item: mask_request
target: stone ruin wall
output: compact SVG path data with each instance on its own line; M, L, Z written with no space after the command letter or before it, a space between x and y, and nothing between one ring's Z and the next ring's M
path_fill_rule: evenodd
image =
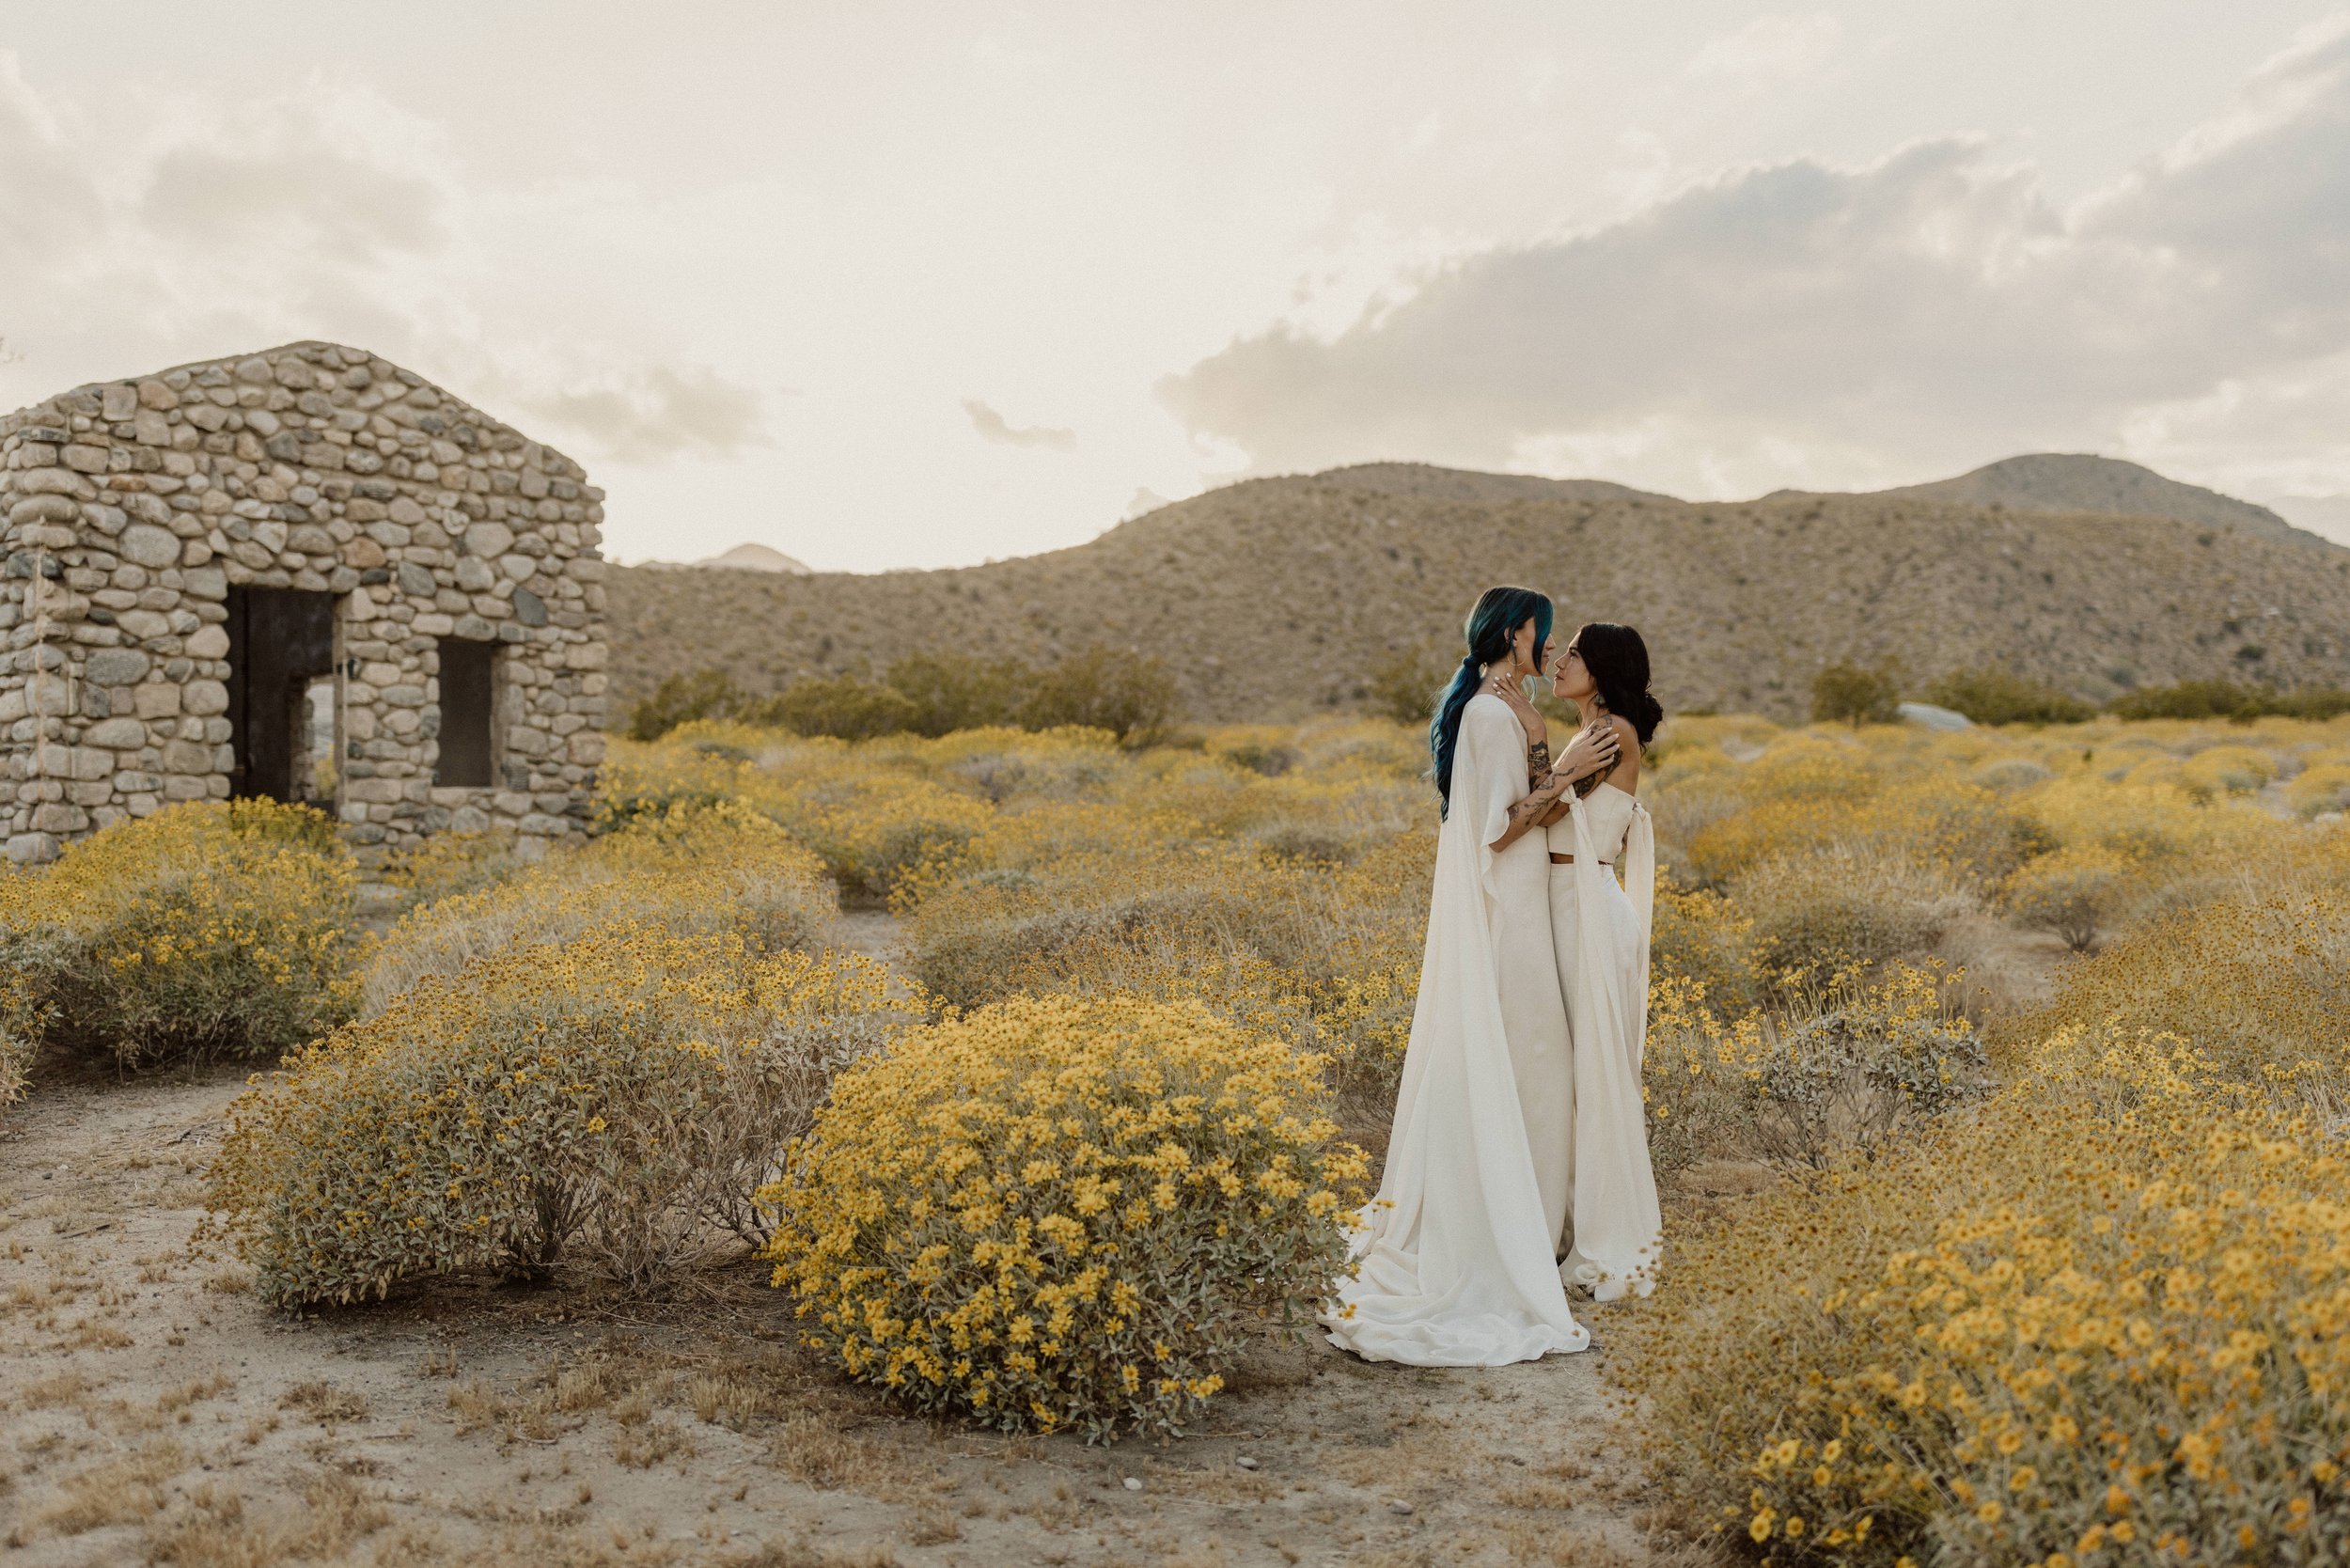
M513 831L527 845L578 838L586 827L606 699L602 497L577 464L377 356L325 343L298 343L263 353L183 367L145 379L85 386L0 419L0 830L12 861L48 860L63 841L172 802L227 797L230 785L228 589L235 584L337 594L338 814L367 860L440 829ZM503 643L493 787L435 787L438 639L446 635Z

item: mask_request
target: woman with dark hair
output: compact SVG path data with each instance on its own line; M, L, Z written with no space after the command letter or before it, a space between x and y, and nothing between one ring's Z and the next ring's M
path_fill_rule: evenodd
M1333 1342L1369 1358L1425 1365L1497 1365L1585 1348L1589 1338L1573 1318L1556 1262L1571 1172L1571 1074L1566 1013L1550 928L1547 859L1540 822L1575 779L1614 764L1618 741L1601 729L1579 734L1551 771L1546 732L1523 686L1547 661L1552 603L1530 589L1496 587L1481 596L1465 626L1467 652L1437 701L1429 739L1442 817L1423 965L1380 1192L1355 1238L1357 1270L1321 1315Z
M1545 814L1551 932L1572 1040L1573 1180L1568 1248L1559 1271L1569 1285L1601 1301L1651 1293L1661 1243L1661 1219L1647 1142L1641 1078L1654 879L1654 839L1649 814L1635 797L1643 751L1664 715L1650 689L1650 660L1640 635L1629 626L1596 621L1581 627L1553 666L1552 692L1575 705L1587 725L1604 726L1618 739L1620 760L1576 785L1573 795Z

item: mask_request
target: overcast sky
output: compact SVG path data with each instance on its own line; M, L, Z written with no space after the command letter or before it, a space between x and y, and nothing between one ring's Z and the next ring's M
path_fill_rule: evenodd
M607 551L620 558L695 558L751 540L837 570L960 564L1080 543L1149 497L1176 499L1238 476L1387 457L1617 480L1700 498L1922 481L2024 449L2101 450L2259 500L2350 494L2350 11L2287 0L1919 0L1781 9L1708 3L995 5L562 4L0 4L0 407L83 383L310 337L369 347L572 454L608 489Z

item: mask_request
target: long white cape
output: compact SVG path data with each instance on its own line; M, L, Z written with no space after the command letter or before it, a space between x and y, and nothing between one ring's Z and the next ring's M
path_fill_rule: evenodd
M1500 698L1480 696L1465 713L1448 818L1440 833L1423 966L1382 1184L1355 1239L1359 1272L1321 1317L1333 1342L1372 1359L1428 1365L1498 1365L1586 1348L1589 1335L1574 1319L1558 1272L1504 1033L1494 930L1498 912L1495 853L1488 847L1506 828L1508 808L1527 793L1524 743L1516 719ZM1540 832L1504 851L1546 856Z

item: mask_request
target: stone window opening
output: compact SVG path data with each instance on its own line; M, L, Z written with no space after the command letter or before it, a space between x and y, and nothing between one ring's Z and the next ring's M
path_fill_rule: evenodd
M496 741L501 644L473 639L445 636L438 642L438 746L433 783L441 787L488 788L495 784L498 760Z

